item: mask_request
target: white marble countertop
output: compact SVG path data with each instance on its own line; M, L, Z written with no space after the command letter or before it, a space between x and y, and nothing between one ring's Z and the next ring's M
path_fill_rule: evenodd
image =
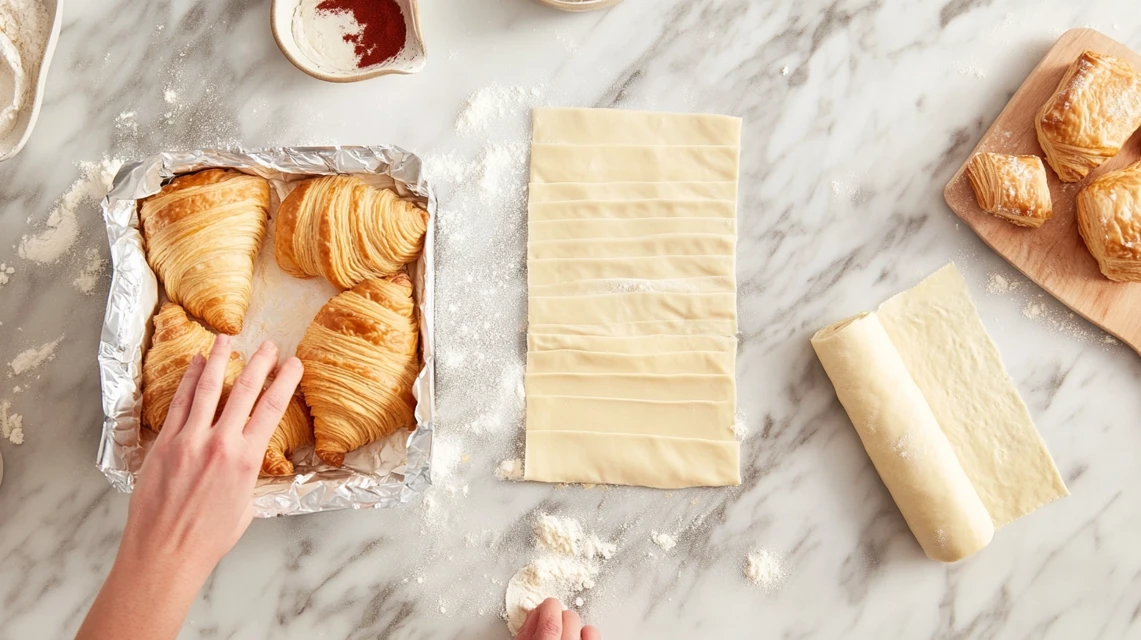
M5 469L0 491L0 638L65 637L75 631L112 561L128 505L93 467L101 415L95 359L107 281L86 296L72 284L93 249L107 256L101 220L92 204L80 209L79 241L59 264L44 266L16 257L19 238L42 230L53 202L77 177L76 161L138 156L164 149L314 143L395 143L425 155L441 186L438 344L439 438L455 468L443 474L430 502L396 510L330 513L257 522L204 588L182 632L185 638L504 638L503 583L533 555L529 526L540 511L572 517L620 546L581 609L609 638L1121 638L1141 636L1141 358L1077 319L998 259L943 205L942 187L1018 85L1063 29L1088 25L1141 49L1141 4L1121 1L885 0L875 1L629 0L608 13L565 15L525 0L439 0L421 3L430 62L421 74L337 87L303 76L280 55L268 31L269 0L69 2L39 126L22 155L0 166L0 260L16 270L0 291L0 361L6 364L0 396L25 418L25 444L0 443ZM520 178L525 163L527 108L533 104L587 105L728 113L745 117L740 210L740 409L748 426L741 488L671 492L510 484L492 477L496 462L517 455L522 435L518 397L523 299ZM958 263L1073 495L1004 528L981 554L952 567L926 561L873 469L807 341L812 331L830 321L877 304L950 260ZM778 589L762 590L742 576L746 553L762 547L781 556L788 574ZM18 353L62 338L52 360L16 376L7 365ZM469 96L494 84L503 99L455 124ZM667 553L650 542L651 530L676 534L678 545ZM996 274L1019 286L995 294Z

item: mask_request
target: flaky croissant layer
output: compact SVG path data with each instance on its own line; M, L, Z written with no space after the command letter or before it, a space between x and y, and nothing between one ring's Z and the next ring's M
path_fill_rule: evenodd
M335 175L307 180L298 185L281 204L275 220L275 259L283 270L297 277L323 276L337 288L348 289L367 279L392 275L418 258L422 250L429 216L423 208L401 199L390 189L375 187L355 176Z
M144 200L139 212L148 261L163 284L169 298L220 332L235 335L241 331L245 314L250 304L255 259L261 247L267 228L270 188L266 179L230 170L213 169L176 177L157 194Z
M343 464L345 454L399 430L414 427L416 401L411 391L419 369L418 332L412 282L404 272L384 278L369 279L331 299L318 313L297 347L297 356L305 364L301 385L314 419L315 452L324 462L338 466Z

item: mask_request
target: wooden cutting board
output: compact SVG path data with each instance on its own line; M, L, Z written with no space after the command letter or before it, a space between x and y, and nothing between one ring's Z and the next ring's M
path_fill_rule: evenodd
M1075 213L1075 195L1087 183L1108 171L1116 170L1141 158L1141 132L1134 135L1119 154L1078 183L1062 183L1046 163L1053 204L1053 217L1037 230L1021 228L981 211L965 171L965 161L945 188L945 201L988 245L1029 278L1077 313L1121 340L1141 354L1141 283L1115 283L1103 277L1079 234ZM1124 59L1136 70L1141 71L1141 56L1122 44L1092 29L1074 29L1064 33L1023 83L972 152L992 152L1046 157L1038 142L1034 122L1035 114L1054 91L1068 66L1086 49Z

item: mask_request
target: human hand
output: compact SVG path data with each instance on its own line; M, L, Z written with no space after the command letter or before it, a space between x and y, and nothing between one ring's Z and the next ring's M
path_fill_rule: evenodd
M167 418L140 471L138 483L132 496L120 553L137 554L149 562L163 558L178 558L182 565L180 571L204 580L245 531L253 518L252 496L253 490L268 441L282 417L302 374L302 364L292 357L282 367L269 389L262 393L264 383L277 362L277 347L271 342L263 342L236 381L220 416L215 420L230 351L230 336L218 335L208 360L196 355L172 399Z
M217 421L215 417L231 352L229 336L217 336L208 360L195 356L173 397L164 426L144 461L128 509L128 517L115 564L76 637L85 640L153 640L174 638L197 592L221 558L234 546L251 522L253 490L268 441L280 421L302 375L302 364L294 357L284 363L269 388L262 392L265 381L277 362L277 348L270 342L263 343L239 376Z
M516 640L601 640L601 633L594 627L589 625L584 627L578 613L564 609L562 603L555 598L548 598L535 609L530 612L516 637Z

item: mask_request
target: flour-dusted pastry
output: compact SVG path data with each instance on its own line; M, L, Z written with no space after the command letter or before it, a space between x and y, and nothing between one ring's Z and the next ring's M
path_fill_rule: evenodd
M250 302L254 262L266 233L270 190L266 179L230 170L212 169L175 178L158 193L143 200L139 212L148 261L165 287L168 297L218 331L229 334L239 334Z
M1123 169L1105 174L1082 189L1076 199L1079 231L1091 253L1098 262L1100 270L1109 280L1140 282L1141 278L1141 161Z
M967 166L967 174L981 209L1020 226L1038 227L1052 216L1052 206L1045 168L1040 158L1032 155L1020 156L991 153L978 153L971 158Z
M384 278L367 280L330 300L317 314L297 347L296 354L305 366L301 386L314 418L315 451L323 461L338 466L343 464L344 454L400 430L413 427L416 401L411 391L419 369L417 324L412 283L405 273Z
M290 459L295 450L302 446L313 443L313 434L312 417L299 389L292 398L282 419L272 435L263 459L261 474L267 476L285 476L294 474L294 466Z
M278 265L288 273L297 277L323 276L337 288L348 289L367 279L392 275L417 258L421 253L427 228L428 212L420 206L400 199L393 190L373 186L355 176L335 175L306 180L296 187L281 204L275 222L275 255Z
M172 303L165 303L154 319L154 333L151 345L144 357L142 373L142 424L156 433L160 431L166 418L170 403L185 372L195 354L207 357L214 343L215 335L188 317L182 307ZM241 355L234 351L227 365L223 394L224 399L244 366Z
M1078 182L1091 171L1117 154L1128 139L1141 125L1141 77L1124 61L1087 50L1070 66L1054 93L1044 104L1036 117L1035 124L1039 141L1049 163L1062 181Z

